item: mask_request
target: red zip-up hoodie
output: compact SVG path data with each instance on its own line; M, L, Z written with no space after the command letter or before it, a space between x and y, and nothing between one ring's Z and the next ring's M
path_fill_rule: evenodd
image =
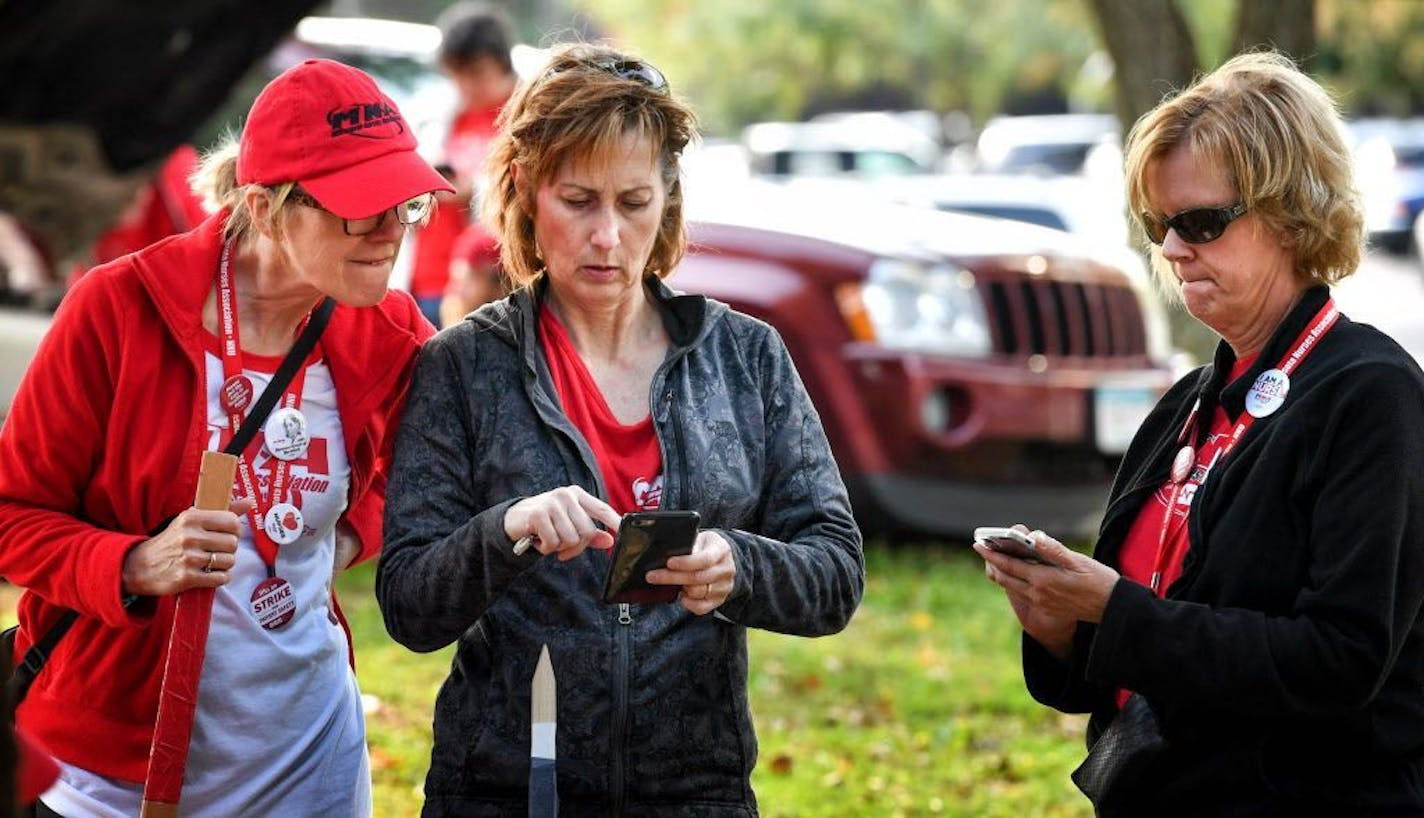
M22 382L0 433L0 574L27 590L20 602L16 659L68 608L82 614L38 676L17 714L17 721L62 760L104 775L136 782L144 780L175 598L146 599L126 610L122 605L121 572L124 555L161 522L191 506L207 438L202 307L215 279L226 213L213 216L194 229L92 270L68 293ZM374 308L337 307L320 342L335 385L352 477L346 518L360 536L362 560L379 551L386 464L416 352L433 331L406 293L392 291Z

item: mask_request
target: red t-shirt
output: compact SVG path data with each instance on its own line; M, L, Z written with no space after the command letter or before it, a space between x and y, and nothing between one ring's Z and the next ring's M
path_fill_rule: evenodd
M1166 538L1162 538L1162 526L1176 485L1169 477L1143 505L1125 540L1119 559L1120 574L1150 588L1152 573L1160 568L1162 575L1156 594L1163 597L1172 583L1181 576L1188 547L1187 515L1196 492L1204 482L1234 428L1234 422L1219 405L1214 411L1208 434L1196 453L1195 463L1177 493ZM1255 361L1256 355L1236 362L1228 381L1233 381L1246 372ZM1159 547L1164 553L1159 556Z
M453 248L457 238L471 222L472 213L468 204L463 204L449 195L437 197L437 206L430 222L420 232L415 244L415 256L412 268L410 290L416 297L431 297L443 295L448 280ZM460 180L472 180L479 176L490 146L497 133L495 122L502 105L489 108L465 111L454 120L444 143L445 159Z
M1125 540L1119 559L1120 575L1151 588L1151 577L1156 570L1163 572L1155 593L1163 598L1173 582L1180 578L1189 544L1187 518L1194 496L1216 463L1235 426L1234 422L1219 405L1215 409L1206 438L1197 450L1194 463L1186 479L1179 488L1169 477L1142 506ZM1246 372L1256 360L1256 355L1237 361L1227 382L1233 381ZM1162 529L1175 488L1176 495L1166 536L1162 537ZM1121 689L1118 696L1119 707L1125 702L1129 692Z
M608 406L597 384L579 355L562 324L549 308L542 308L539 313L540 340L561 403L566 414L590 445L608 492L607 502L620 514L657 509L660 505L663 483L661 454L651 415L638 422L626 425L619 422Z

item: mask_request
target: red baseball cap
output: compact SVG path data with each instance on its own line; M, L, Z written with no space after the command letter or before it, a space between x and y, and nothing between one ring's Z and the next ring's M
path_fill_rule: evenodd
M270 82L253 103L241 135L237 171L237 183L270 185L297 182L330 212L344 218L361 218L378 214L423 193L441 190L453 192L452 186L417 153L415 136L391 99L380 90L372 78L358 69L332 60L311 59L292 67Z

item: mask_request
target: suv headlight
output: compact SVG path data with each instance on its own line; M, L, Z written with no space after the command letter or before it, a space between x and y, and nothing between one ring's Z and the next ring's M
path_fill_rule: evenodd
M838 294L840 307L855 338L893 348L947 355L985 357L991 352L991 344L982 302L975 288L972 273L949 264L927 265L905 260L885 258L874 262L865 281L845 286Z

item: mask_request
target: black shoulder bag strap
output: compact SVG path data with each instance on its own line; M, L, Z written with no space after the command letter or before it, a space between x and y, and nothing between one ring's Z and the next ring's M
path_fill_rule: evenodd
M336 305L335 300L327 296L317 307L306 327L285 357L253 408L223 451L240 457L281 396L284 390L311 352L330 319ZM6 698L12 713L25 696L29 688L63 636L69 631L79 614L71 609L64 612L51 628L31 645L5 684ZM170 516L149 533L154 537L173 521ZM123 602L125 608L131 607L138 599L138 595L125 595Z

